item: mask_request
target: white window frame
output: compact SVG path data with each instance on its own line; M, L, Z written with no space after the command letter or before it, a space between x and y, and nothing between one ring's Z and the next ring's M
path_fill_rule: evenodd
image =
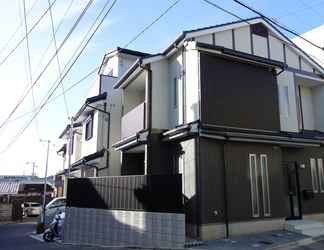
M259 194L258 177L258 173L257 168L258 164L257 163L257 155L255 154L249 154L249 158L250 174L250 182L251 194L251 198L252 216L255 218L260 217L260 205ZM254 171L255 178L254 182L255 180L256 193L254 193L253 178L252 170L253 171ZM257 209L257 211L254 211L254 201L256 201ZM253 167L252 164L252 158L254 158L255 165Z
M261 179L262 183L263 207L264 216L269 217L271 216L271 212L270 193L269 177L268 164L268 159L266 154L261 154L260 157ZM268 207L266 207L266 204L268 204ZM266 203L266 199L267 201L269 203ZM265 167L264 164L263 164L265 161ZM266 191L267 189L267 193Z
M312 181L313 192L316 193L318 193L319 189L319 182L318 184L319 178L318 179L317 169L316 160L315 158L311 158L310 161L310 166Z
M319 191L322 193L324 193L324 171L323 160L322 158L318 158L317 161L318 174L319 180Z

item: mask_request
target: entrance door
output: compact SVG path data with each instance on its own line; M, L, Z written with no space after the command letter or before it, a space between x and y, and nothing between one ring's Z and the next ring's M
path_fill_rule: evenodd
M288 163L287 166L288 189L288 193L290 206L290 215L285 219L290 220L302 219L302 210L301 195L300 184L299 171L299 167L297 162L293 163Z

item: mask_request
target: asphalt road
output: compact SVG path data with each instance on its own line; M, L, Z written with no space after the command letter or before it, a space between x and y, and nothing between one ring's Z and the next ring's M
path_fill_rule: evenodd
M58 249L72 249L85 250L104 249L99 247L86 247L67 245L56 243L47 243L39 241L28 236L34 231L35 227L35 222L24 222L26 223L8 224L0 224L0 250L35 250Z
M322 240L307 246L303 246L296 248L292 249L295 250L323 250L324 248L324 240Z
M111 250L113 248L88 247L84 246L66 245L58 243L45 243L30 237L30 234L34 231L35 227L35 222L23 222L25 223L7 224L0 224L0 250L35 250L58 249L73 249L84 250L107 249ZM324 240L310 245L296 248L292 250L324 250ZM122 250L122 248L118 248L118 250Z

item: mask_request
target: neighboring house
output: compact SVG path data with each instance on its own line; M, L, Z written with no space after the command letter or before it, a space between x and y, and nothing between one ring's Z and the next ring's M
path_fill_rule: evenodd
M316 45L322 48L324 48L324 38L323 40L324 34L324 25L322 25L305 33L300 36L302 37L296 37L292 39L293 42L307 53L316 61L324 67L324 50L316 47L303 39L304 38Z
M299 219L303 217L324 218L324 172L323 168L324 150L324 69L307 54L297 47L275 27L261 17L183 32L166 50L159 54L138 59L115 83L115 89L122 92L121 138L113 147L122 154L121 175L139 175L183 173L183 192L186 202L186 232L188 236L208 239L224 237L227 233L238 234L283 229L286 218Z
M67 125L59 137L67 141L58 152L63 158L63 168L66 173L70 172L70 177L88 177L114 175L120 175L120 153L112 149L112 144L118 141L120 137L120 122L122 110L121 101L121 91L117 91L113 90L114 84L125 71L140 57L147 56L148 54L126 49L116 48L105 55L99 70L97 78L80 109L73 117L73 134L71 147L69 147L69 134L71 130L71 125ZM71 149L71 167L69 171L66 171L69 167L69 162L68 158L69 152L69 148Z

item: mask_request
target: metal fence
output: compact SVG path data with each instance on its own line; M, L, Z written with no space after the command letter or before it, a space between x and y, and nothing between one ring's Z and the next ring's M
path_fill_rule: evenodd
M179 213L183 213L182 190L182 182L181 175L177 174L178 175L154 175L132 176L120 176L108 177L68 179L67 200L67 206L70 207L91 208L140 211L156 212Z

